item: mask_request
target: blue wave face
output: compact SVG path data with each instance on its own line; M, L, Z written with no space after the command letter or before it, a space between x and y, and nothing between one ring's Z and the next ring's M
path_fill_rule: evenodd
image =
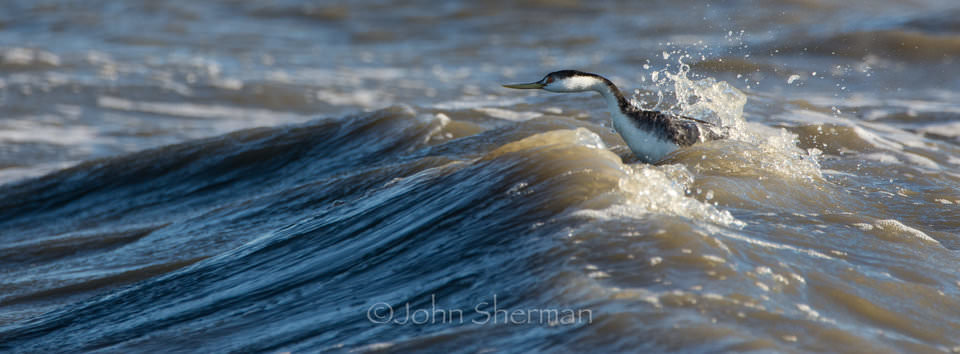
M566 260L557 235L577 222L549 222L570 205L556 205L555 194L564 194L569 178L542 174L537 165L574 165L543 153L538 164L529 165L530 156L517 152L489 159L475 159L471 150L453 154L449 146L436 148L416 143L436 124L424 123L401 108L289 127L252 130L90 163L4 188L4 236L22 245L4 248L8 255L29 248L38 254L7 261L18 276L50 280L47 287L4 297L5 305L56 303L79 293L110 292L38 317L29 323L4 326L5 348L29 351L55 350L66 346L80 350L174 350L178 341L183 351L206 347L219 350L264 351L294 348L313 351L335 341L349 347L408 336L408 327L371 322L366 309L376 303L420 305L426 299L439 299L450 307L498 297L499 305L518 305L539 302L538 290ZM66 282L55 279L59 274L28 266L39 257L46 258L42 268L68 268L83 275ZM480 321L484 313L473 308L460 322ZM452 320L430 330L441 331L463 327ZM520 197L514 183L518 180L534 197ZM58 241L75 252L53 250ZM185 335L200 340L179 341Z

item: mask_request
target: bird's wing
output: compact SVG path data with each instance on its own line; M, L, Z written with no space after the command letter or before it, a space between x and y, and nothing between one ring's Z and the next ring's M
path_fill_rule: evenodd
M678 119L688 120L692 121L709 126L713 126L718 127L718 125L714 123L694 118L685 116L674 116Z
M674 116L675 122L683 122L682 125L691 125L686 129L696 131L696 140L701 141L706 141L724 139L729 136L729 128L724 127L714 123L698 119L685 116Z

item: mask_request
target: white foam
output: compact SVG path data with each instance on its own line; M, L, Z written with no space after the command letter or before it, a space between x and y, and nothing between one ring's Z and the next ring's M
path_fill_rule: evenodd
M898 221L893 219L885 219L883 220L877 220L874 224L877 228L894 232L904 235L919 239L923 241L938 244L940 244L940 242L921 231L905 225Z
M711 262L718 263L725 263L726 261L725 259L715 255L706 254L708 255L702 255L702 258Z
M388 106L393 103L389 98L382 93L382 90L376 90L354 89L349 92L339 92L335 90L324 89L316 90L315 97L320 101L334 105L343 106L382 107Z
M225 119L234 120L240 118L255 119L263 125L302 120L304 117L297 114L261 109L244 108L220 105L210 105L187 103L136 101L110 96L99 96L96 102L100 107L124 111L131 111L164 115L195 118L218 119Z
M52 121L57 117L46 118L42 117L28 117L30 120L19 120L5 121L0 132L0 142L13 143L36 142L64 146L72 146L88 153L92 151L91 142L97 141L98 134L96 129L83 125L44 124L43 120Z
M26 167L16 167L0 169L0 185L1 185L21 180L28 178L40 176L57 170L64 169L79 163L79 161L66 161L62 162L57 162L37 164Z
M834 258L817 251L793 246L755 239L750 237L729 232L724 232L719 235L732 239L745 242L766 248L781 250L787 250L814 257L824 259L833 260Z
M934 161L924 156L910 152L905 152L901 155L903 155L907 161L916 166L924 167L930 169L935 170L939 170L941 166Z
M501 108L487 107L472 108L474 110L495 118L513 121L524 121L543 116L543 114L538 112L519 112Z
M950 123L934 124L930 124L918 129L919 132L954 138L960 138L960 122L948 122Z
M527 102L529 98L520 96L522 97L500 98L495 98L483 97L479 98L475 97L461 97L449 102L444 102L432 105L431 108L443 110L463 110L490 107L502 107L511 106Z
M901 164L901 162L896 156L892 155L894 154L877 152L878 153L873 153L863 154L859 156L863 159L875 161L887 164Z
M735 218L727 211L719 209L709 203L705 203L686 195L686 185L682 183L693 179L683 165L654 166L650 165L620 165L625 174L620 180L619 187L614 193L619 195L620 202L599 210L589 209L578 210L571 215L603 220L640 217L651 213L682 216L686 218L708 222L726 226L741 227L746 225Z
M50 52L36 49L20 48L10 48L6 49L0 50L0 57L3 63L17 65L30 65L37 64L55 66L59 66L61 63L61 59L56 55Z

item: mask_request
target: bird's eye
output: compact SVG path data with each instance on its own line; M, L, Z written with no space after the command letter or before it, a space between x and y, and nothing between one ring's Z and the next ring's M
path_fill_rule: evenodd
M550 83L554 82L554 78L551 76L549 76L545 78L545 82L546 84L550 84Z

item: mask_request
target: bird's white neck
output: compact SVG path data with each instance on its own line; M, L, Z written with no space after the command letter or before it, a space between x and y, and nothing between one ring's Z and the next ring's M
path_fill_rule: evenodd
M622 109L628 106L629 104L620 92L618 88L610 81L593 77L577 77L572 79L566 80L562 83L562 90L569 92L595 91L603 97L606 103L612 119L615 130L622 134L623 122L621 118L626 118Z
M601 82L592 87L592 90L600 93L603 97L612 116L612 117L617 114L624 114L621 110L621 103L627 103L622 95L615 86L607 86L605 83Z
M621 107L627 103L617 87L610 81L600 77L588 76L576 76L564 80L560 80L545 87L546 90L554 92L579 92L594 91L600 93L604 98L611 113L612 114L620 113Z
M584 78L582 82L576 84L585 91L595 91L601 94L606 101L614 128L621 136L637 157L646 162L656 162L677 148L676 144L662 139L654 132L642 129L633 122L626 111L630 104L623 96L615 85L611 82L594 78Z

